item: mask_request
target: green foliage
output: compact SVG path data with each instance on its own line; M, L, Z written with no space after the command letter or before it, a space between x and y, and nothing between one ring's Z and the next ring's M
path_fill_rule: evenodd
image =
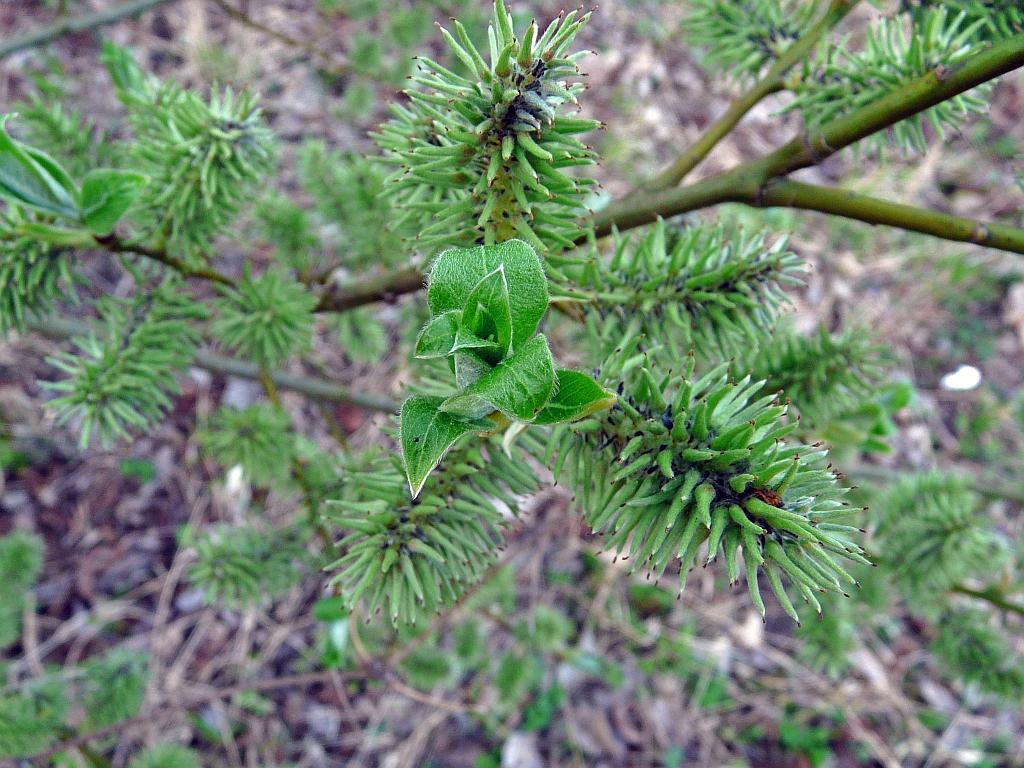
M742 549L748 587L755 606L764 615L757 574L763 571L785 611L799 621L784 585L784 580L820 613L816 591L843 591L843 582L856 583L836 558L867 562L860 548L845 537L857 529L844 522L852 515L834 474L822 465L826 452L815 447L782 442L795 428L784 421L785 407L775 404L774 395L757 397L761 385L746 378L730 384L722 364L693 381L694 363L692 356L683 375L656 375L644 366L645 356L633 338L601 366L603 380L620 382L619 408L562 428L545 455L546 464L553 460L555 477L568 479L588 524L605 537L605 547L631 558L634 569L648 569L659 577L673 560L680 561L680 592L691 568L723 554L731 583L739 578L738 549Z
M855 329L832 335L823 327L811 335L802 335L791 329L779 329L733 367L735 372L749 373L753 380L763 380L765 391L778 393L793 405L807 426L821 426L840 415L854 410L864 404L881 385L883 377L882 351L864 331Z
M916 25L925 24L935 9L945 8L954 13L964 15L966 24L972 28L977 39L985 41L993 41L1003 39L1024 32L1024 9L1018 0L901 0L901 8L910 13Z
M271 193L259 201L253 212L260 231L260 236L273 245L275 258L280 262L302 273L317 265L321 243L315 233L309 212L282 193Z
M795 633L801 643L798 654L805 663L837 679L841 678L851 665L851 653L861 646L860 637L870 637L884 629L888 620L887 611L891 601L890 576L881 568L856 565L849 569L860 585L851 595L852 599L834 595L822 596L823 613L808 618Z
M373 136L395 169L385 191L396 207L398 227L416 232L416 242L426 250L447 245L493 244L520 237L543 254L572 246L582 233L577 225L591 181L570 175L565 171L592 163L593 153L573 136L599 127L596 121L563 116L563 105L574 104L583 86L567 79L579 77L577 62L582 55L565 52L589 17L574 11L558 17L541 33L534 21L520 38L513 33L512 20L502 0L495 0L493 24L488 28L490 63L486 63L460 22L453 20L454 35L442 29L447 44L466 71L461 75L430 59L420 56L414 81L420 89L407 91L409 104L391 106L394 117Z
M317 302L316 297L302 285L276 269L270 269L254 279L249 273L234 287L222 287L222 296L215 304L216 315L211 328L213 335L223 344L266 369L272 369L293 355L308 349L312 340L313 311Z
M843 45L825 48L820 58L811 64L795 88L796 97L788 108L799 110L808 126L817 127L874 102L896 91L907 82L933 71L938 67L952 68L972 57L979 50L973 41L982 19L971 24L963 14L956 14L943 7L922 15L910 31L899 17L883 18L868 28L863 51L851 51ZM924 127L927 122L941 138L949 131L956 131L968 114L987 111L989 88L983 86L946 100L928 110L896 123L891 130L892 141L905 150L924 151L927 145ZM879 135L875 142L884 142L884 135Z
M77 188L65 170L52 158L42 151L14 140L7 132L6 123L11 115L1 115L0 120L0 198L43 214L77 221L79 212Z
M511 422L548 424L580 418L611 405L615 398L581 372L556 371L547 339L536 332L548 306L548 287L542 263L527 243L514 239L498 245L443 251L433 263L428 280L427 298L433 316L416 340L415 356L425 359L447 359L459 391L449 397L413 396L401 408L400 437L410 487L415 498L429 474L450 447L465 434L486 432Z
M614 685L616 668L582 647L575 619L541 601L527 619L510 618L510 646L493 655L479 625L518 607L513 568L492 573L505 529L538 486L541 465L572 488L585 521L614 553L659 579L678 566L680 594L692 569L722 558L730 584L744 575L753 604L764 617L763 582L795 621L794 594L816 614L801 631L804 659L838 676L846 669L860 629L890 628L877 620L891 577L912 611L934 622L936 656L963 678L1014 703L1024 694L1024 666L1001 628L981 611L959 611L958 600L1009 605L1010 579L992 581L1008 549L964 479L934 475L906 479L882 498L873 531L877 570L857 543L860 519L816 439L845 432L855 450L874 450L906 395L882 389L882 355L861 330L800 336L775 324L805 266L779 239L712 226L657 223L642 233L568 254L586 239L586 208L595 185L581 175L596 155L577 138L600 124L570 115L583 88L572 44L590 15L577 10L516 35L504 0L496 0L487 29L476 6L461 0L473 17L442 31L454 62L418 58L410 92L375 136L384 157L339 152L318 141L298 147L293 177L265 192L276 147L253 96L217 88L203 95L143 73L127 50L108 45L102 55L130 121L129 139L114 143L74 112L29 101L17 142L0 123L0 330L19 328L63 297L75 281L72 252L108 245L139 284L133 298L105 298L96 305L105 326L52 360L66 377L51 386L60 419L79 422L83 446L96 436L102 444L154 426L170 408L175 379L205 337L256 363L264 376L311 347L320 294L333 278L401 266L433 255L426 295L430 316L414 342L419 364L391 446L359 457L345 447L336 455L293 431L288 414L270 405L218 410L198 432L205 450L224 466L241 466L252 483L302 497L310 518L274 526L255 521L184 532L180 542L195 554L188 577L210 602L241 610L281 596L324 563L313 557L309 533L327 521L342 531L330 564L332 593L313 608L323 640L309 658L333 669L349 663L351 611L417 625L465 597L469 620L423 640L401 665L410 682L427 689L493 672L497 715L484 723L540 731L557 719L565 693L546 668L553 658ZM811 129L896 92L921 74L957 67L993 41L1021 31L1022 11L1008 0L903 0L900 15L873 24L860 51L830 45L784 84ZM0 694L0 755L29 755L68 735L68 690L77 696L76 727L102 728L137 713L147 682L147 658L120 645L52 686L24 685ZM825 4L782 0L695 0L687 29L713 66L740 80L756 79L808 29ZM258 190L252 221L272 263L255 278L247 261L238 282L203 304L180 281L160 282L130 259L145 256L219 283L234 282L206 269L213 245ZM373 32L352 30L353 75L378 83L404 75L407 63L393 62L386 35L409 47L420 41L433 10L415 4L383 18L378 0L342 4L349 15L378 15ZM0 538L0 647L14 642L41 559L41 543L24 533ZM377 361L388 351L391 331L422 319L419 308L389 310L387 328L364 306L327 320L350 361ZM664 637L649 663L683 677L697 706L710 709L730 702L721 674L700 667L682 639ZM903 147L923 148L928 123L941 135L984 107L984 90L955 97L897 125L891 133ZM782 748L815 765L827 759L833 730L785 715L778 730ZM675 593L659 584L628 586L632 620L669 616ZM131 768L195 768L200 759L187 748L163 743L137 756ZM559 343L592 372L556 368L548 337ZM350 88L348 109L364 100L361 118L373 118L371 87ZM254 695L234 699L243 710L266 716L273 704ZM154 468L127 460L122 473L147 483ZM475 595L466 592L486 576L494 578ZM682 749L665 753L665 763L684 759Z
M58 103L51 103L39 96L33 96L29 101L18 104L13 111L17 114L19 134L27 143L48 153L66 168L73 177L79 178L92 168L110 163L111 158L103 135L98 132L93 122L77 111Z
M7 333L11 328L23 330L28 315L37 316L45 314L56 300L68 296L75 283L71 260L67 249L54 247L25 232L23 226L35 220L18 207L14 206L0 212L0 333Z
M29 591L35 584L41 570L44 544L38 536L22 531L15 531L5 536L0 536L0 651L19 640L22 615L25 608Z
M940 622L932 649L938 659L966 681L975 684L982 690L1000 697L1009 702L1019 702L1024 694L1024 660L1011 649L1003 633L993 627L991 617L980 610L958 610L946 613Z
M199 431L199 438L204 447L218 463L225 467L241 466L249 480L258 486L279 487L285 483L289 475L290 461L294 452L291 436L291 423L286 411L268 404L258 404L241 409L223 407L214 413L205 427Z
M328 321L331 328L337 336L337 343L348 359L356 363L378 363L388 350L389 346L388 332L372 310L365 308L360 308L332 316Z
M684 26L689 39L704 51L704 65L710 70L724 69L733 77L740 80L754 79L809 28L817 7L815 3L796 0L695 0L692 11Z
M218 602L232 608L256 606L281 595L301 581L309 572L309 556L299 531L292 529L269 530L251 525L223 525L195 534L186 534L183 543L194 548L197 556L189 571L190 581L203 590L207 603Z
M144 236L163 242L172 252L193 260L201 259L213 240L233 220L242 202L273 167L273 144L271 134L265 126L255 97L248 93L235 93L229 89L213 92L208 100L175 84L162 84L142 74L126 52L108 44L104 56L121 98L129 110L135 140L130 145L131 167L152 179L138 201L134 216Z
M75 353L61 352L48 361L66 375L63 380L43 384L60 395L50 403L58 412L60 422L74 422L79 429L81 445L86 447L94 436L103 445L129 437L131 430L143 430L159 422L171 405L170 394L178 391L174 374L190 365L200 338L195 323L206 316L205 308L192 300L181 290L176 280L169 278L133 299L105 298L96 303L106 331L103 335L91 334L74 338Z
M134 172L107 168L95 168L85 172L81 190L60 164L37 148L18 143L7 134L5 125L8 115L0 118L0 196L16 206L24 206L46 217L56 217L78 224L83 224L95 235L108 235L147 183L147 177ZM88 246L94 244L86 230L69 230L51 226L49 218L39 222L22 221L20 227L22 234L33 234L37 240L57 244Z
M949 589L974 577L991 578L1006 560L1006 549L980 511L981 500L969 487L965 477L938 472L903 477L894 484L880 500L876 535L882 554L883 563L913 607L922 612L938 608L944 595Z
M141 707L148 678L148 656L131 650L118 648L101 657L84 664L84 677L82 685L82 702L86 713L85 728L101 728L133 717Z
M833 755L830 745L833 735L831 728L821 725L811 725L802 723L791 717L792 713L787 712L786 716L779 722L779 743L787 751L799 757L813 768L821 768L829 764L829 760Z
M569 272L581 290L566 290L567 297L590 301L593 305L586 320L591 339L600 339L597 355L603 355L623 338L639 333L668 347L695 349L702 357L729 356L750 348L750 341L763 339L774 326L779 311L789 303L783 290L802 283L801 274L807 269L804 262L786 249L785 237L768 246L764 234L727 236L724 228L703 226L676 227L659 220L644 236L615 236L615 248L609 261L596 256L584 267Z
M435 688L449 680L453 672L452 665L447 657L440 649L422 647L413 651L402 663L402 669L410 683L418 688L429 690Z
M811 617L801 625L797 633L801 641L799 656L812 668L824 670L830 677L838 679L849 668L849 655L857 646L857 628L848 609L849 601L842 600L823 601L824 610L820 615Z
M81 217L84 224L96 235L106 235L112 232L116 224L136 200L148 182L148 178L144 175L128 171L104 168L90 170L85 176L81 188Z
M300 185L312 197L318 213L325 222L338 228L337 253L347 267L397 264L404 257L403 238L414 234L394 220L391 203L383 196L386 167L365 156L329 150L322 141L306 141L298 153L296 168Z
M58 682L50 682L32 685L18 693L10 694L0 693L0 757L26 757L44 749L53 742L62 729L69 710L69 703L64 686Z
M395 456L376 458L366 470L346 472L343 496L330 502L329 519L350 532L338 545L345 554L328 568L337 572L331 579L351 611L362 599L368 615L384 610L392 623L412 623L451 604L471 585L477 582L494 559L505 521L503 510L518 511L518 497L534 491L539 483L518 452L509 457L500 447L492 444L467 446L450 455L444 465L434 472L419 497L410 501L403 466Z
M135 757L129 764L129 768L200 768L199 756L192 750L180 745L168 743L161 743L148 748Z

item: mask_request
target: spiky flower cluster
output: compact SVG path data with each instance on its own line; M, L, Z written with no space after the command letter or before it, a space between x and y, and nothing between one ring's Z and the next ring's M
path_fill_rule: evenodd
M710 68L728 70L733 77L742 80L756 77L803 34L813 19L817 4L782 0L697 0L686 24L686 31L690 39L704 50L704 62Z
M207 602L219 601L231 607L259 605L292 587L306 575L309 557L302 540L295 529L267 530L250 525L220 526L189 537L183 542L196 550L196 559L190 569L189 576L192 583L202 590Z
M67 297L74 284L71 262L66 250L46 244L22 231L22 225L29 220L20 208L13 206L0 213L0 335L13 328L23 330L28 315L42 315L56 299Z
M312 313L317 301L316 297L303 286L278 270L270 269L254 279L248 272L236 286L222 289L223 296L216 302L216 316L211 329L214 336L223 344L265 368L273 368L291 356L308 348L312 338Z
M374 157L329 150L322 141L309 141L302 146L296 158L296 170L299 183L315 202L317 212L326 223L338 231L336 257L341 257L343 265L352 269L379 266L397 265L406 255L401 240L415 233L404 228L395 221L391 203L383 196L388 169Z
M889 489L879 504L880 513L875 533L882 550L891 561L885 563L901 591L918 611L925 613L937 607L948 589L976 577L989 578L1006 560L1007 551L990 524L979 512L981 500L963 477L939 472L904 477Z
M43 385L60 394L51 403L62 422L73 421L80 423L80 443L85 447L95 435L103 445L129 437L131 430L142 430L159 421L171 405L169 392L176 391L175 374L191 362L199 341L196 321L206 318L205 308L190 299L172 279L131 300L108 297L97 303L105 325L105 335L91 334L74 339L75 353L62 352L48 360L66 375L65 379Z
M976 684L980 688L1017 705L1024 696L1024 662L1019 653L1015 653L1004 632L1000 632L993 624L991 616L980 610L949 611L939 622L938 633L932 646L934 653L942 662L968 682Z
M59 103L48 103L38 96L34 96L28 101L17 105L13 111L18 115L18 126L25 142L46 152L64 166L74 178L81 178L91 169L110 164L110 144L102 140L104 136L97 130L93 122L79 112Z
M286 411L267 404L257 404L242 409L222 407L212 415L208 424L197 433L203 446L223 467L241 466L249 481L259 486L276 487L285 482L289 474L289 463L293 455L293 447L288 439L290 420Z
M273 136L264 123L255 95L214 89L208 100L173 83L160 83L142 73L126 51L109 46L105 50L105 60L118 87L118 94L129 110L135 139L131 146L133 169L149 176L150 182L136 204L136 218L144 235L165 243L171 252L190 259L200 259L214 237L231 222L257 182L273 167L274 149Z
M956 14L944 6L924 13L910 30L900 17L883 18L868 28L863 50L854 52L840 46L825 48L818 61L809 64L802 80L796 84L796 97L787 108L799 110L810 127L817 127L893 93L912 80L937 70L955 67L978 52L975 33L983 21L979 19L971 23L965 14ZM953 97L893 125L891 135L896 145L907 150L923 151L926 147L925 124L930 125L941 138L947 130L956 130L967 114L987 111L989 86L982 86ZM880 133L877 142L884 142L886 137Z
M30 591L34 585L41 569L44 549L43 542L37 535L17 530L0 537L0 651L19 640L22 616Z
M623 347L602 367L606 382L621 381L619 407L561 429L552 446L556 476L569 479L589 526L606 537L606 547L632 559L635 569L647 569L659 577L675 559L680 563L680 591L685 586L688 571L699 562L709 563L722 553L731 583L738 579L740 549L751 599L763 616L765 611L758 584L758 572L764 572L781 605L794 620L800 621L783 582L787 581L817 612L821 611L815 592L843 590L843 582L856 583L836 558L867 562L860 548L845 537L858 529L844 522L852 515L836 476L822 464L827 452L817 447L782 442L793 430L773 395L757 396L762 384L746 378L731 384L722 365L695 379L693 357L682 375L657 377L644 366L645 356L634 344Z
M832 335L823 326L815 334L803 335L791 330L780 330L764 341L751 353L734 365L734 372L749 373L753 380L765 380L765 391L777 393L792 403L805 421L814 425L823 425L831 418L861 406L881 384L884 371L881 358L882 350L862 331L855 329Z
M732 355L749 348L749 341L762 338L774 327L778 314L790 301L783 290L800 284L807 264L786 249L785 237L768 244L763 234L728 236L721 227L692 226L685 228L670 226L660 219L644 237L615 236L615 249L609 261L596 256L587 266L571 273L580 289L564 289L565 295L590 302L589 323L593 337L616 347L622 337L639 333L662 344L684 349L694 348L701 356Z
M59 681L45 680L29 686L24 690L13 694L0 693L0 757L28 757L44 749L54 741L64 726L70 706L64 687Z
M408 91L409 104L392 106L393 118L374 136L389 162L397 166L387 189L398 211L396 225L418 233L417 241L424 247L498 243L520 237L543 254L572 246L581 234L576 221L584 211L584 196L592 182L566 173L569 168L591 164L595 155L573 136L597 128L597 121L567 117L560 113L565 104L574 104L583 85L566 81L580 74L576 63L583 53L565 53L590 15L578 16L576 11L557 17L542 34L534 21L520 38L514 34L511 17L502 0L495 0L493 24L489 28L490 64L485 61L458 20L453 22L454 35L442 30L450 49L468 72L465 77L430 59L419 58L419 72L412 80L422 88Z
M339 571L332 579L350 609L364 600L368 614L383 610L393 623L416 623L418 617L439 611L457 599L471 585L479 580L492 562L500 544L507 511L518 513L518 497L535 491L539 483L520 455L510 456L497 446L476 444L456 451L432 474L421 495L410 501L404 468L397 457L378 457L365 470L348 472L346 487L351 496L331 501L328 517L350 533L338 543L346 553L328 569Z

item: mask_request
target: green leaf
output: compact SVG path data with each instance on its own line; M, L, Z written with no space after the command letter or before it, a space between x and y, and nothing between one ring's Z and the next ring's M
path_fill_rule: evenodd
M407 477L413 497L418 495L428 476L454 442L467 433L486 430L494 425L486 420L466 421L439 409L444 399L437 397L414 396L407 399L402 407L400 417L400 436Z
M457 386L460 390L464 390L493 368L488 363L481 359L477 353L469 348L454 353L454 366Z
M497 245L443 251L433 263L428 282L428 302L432 313L437 315L450 310L463 308L469 295L480 282L497 268L502 266L509 293L513 351L533 336L547 308L548 300L547 280L539 257L527 243L519 240L511 240Z
M83 182L81 192L82 220L94 233L101 235L109 234L132 204L148 181L145 175L129 171L102 168L89 171Z
M10 137L4 124L10 115L0 116L0 196L41 212L77 220L79 215L75 185L67 174L57 162L44 153L21 144Z
M507 347L503 348L496 342L481 338L464 328L459 328L452 351L459 352L466 350L474 350L479 357L489 357L491 361L484 361L485 370L490 368L492 364L496 364L503 357Z
M603 388L587 374L560 368L557 372L557 388L550 400L534 421L535 424L552 424L578 420L614 405L617 399L614 393Z
M445 411L471 418L481 418L493 410L497 410L512 419L527 422L533 421L548 401L554 387L555 375L552 357L546 338L541 334L526 343L520 350L486 373L459 393L446 400L442 407Z
M460 337L467 337L476 348L486 348L492 346L496 348L495 364L509 353L512 339L512 325L509 289L505 273L504 265L499 265L475 286L466 301L462 314L462 321L460 325Z
M425 359L445 357L452 353L455 344L462 313L458 310L451 310L442 313L431 319L420 333L416 341L415 354L417 358Z

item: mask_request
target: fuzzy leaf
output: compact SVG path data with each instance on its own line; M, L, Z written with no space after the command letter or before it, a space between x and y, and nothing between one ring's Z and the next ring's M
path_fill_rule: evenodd
M546 311L548 302L547 282L540 259L528 244L519 240L510 240L501 244L464 249L449 249L439 254L432 267L428 283L428 300L432 313L436 315L454 309L462 309L474 288L490 273L503 266L510 302L512 349L516 349L532 336Z
M474 350L478 356L490 358L493 363L499 362L506 348L501 347L497 342L482 338L464 328L459 328L452 351L459 352L466 350ZM484 362L486 369L490 369L490 363Z
M462 314L460 332L469 332L471 340L475 338L487 344L492 343L496 344L499 360L507 354L510 349L512 338L512 321L509 290L503 263L482 278L473 289L466 301Z
M91 170L84 178L81 191L82 220L92 232L102 235L112 232L117 223L133 203L149 179L145 175L129 171L105 168Z
M546 338L541 334L525 344L520 350L480 377L461 392L445 401L442 407L445 411L466 417L481 418L494 409L515 420L529 422L534 420L551 397L555 376L552 357Z
M479 357L477 353L470 349L464 349L454 354L454 364L456 379L456 386L463 391L491 369L490 365Z
M402 407L400 417L400 436L407 477L413 497L417 496L431 471L435 468L449 448L461 437L470 432L487 430L491 423L487 421L466 421L439 409L444 399L437 397L414 396L407 399Z
M462 313L458 310L452 310L442 313L431 319L420 333L416 341L415 354L416 358L427 359L445 357L451 353L456 342L456 337L459 327Z
M551 424L578 420L611 406L616 402L616 394L603 388L587 374L560 368L557 372L557 389L549 402L538 415L533 423L538 424Z
M42 212L77 220L79 213L76 198L77 194L74 184L60 165L46 154L23 145L12 139L6 131L5 125L8 115L0 118L0 196Z

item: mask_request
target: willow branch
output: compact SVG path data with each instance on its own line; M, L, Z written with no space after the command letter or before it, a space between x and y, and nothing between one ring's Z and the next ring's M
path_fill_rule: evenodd
M995 587L989 587L979 590L962 585L957 585L950 588L950 591L984 601L1005 612L1009 612L1024 616L1024 604L1020 604L1009 600L1001 590Z
M816 211L875 225L884 225L926 234L950 241L966 242L1014 253L1024 254L1024 229L997 223L984 223L967 218L915 207L846 190L813 185L785 179L770 181L762 190L757 200L752 203L760 207L784 207Z
M378 301L391 301L404 294L416 292L423 288L425 279L424 274L416 267L405 267L397 270L361 280L350 285L331 284L322 295L316 310L320 312L341 312Z
M113 253L130 253L142 256L161 263L178 272L185 277L195 278L230 286L234 286L234 280L212 268L198 267L192 267L182 260L168 253L164 250L133 243L124 240L115 234L93 237L97 243Z
M864 107L795 138L770 154L694 184L678 188L633 194L610 205L593 216L590 222L598 236L608 235L613 228L624 230L650 223L658 218L676 215L726 202L739 202L757 206L771 181L820 162L852 144L968 90L1024 65L1024 34L1020 34L992 46L953 69L941 67L909 82L900 89Z
M397 413L399 404L385 397L353 390L323 379L299 376L281 372L270 372L270 379L278 389L297 392L317 401L341 403L376 412ZM261 377L259 367L253 363L221 355L205 350L199 350L192 363L197 367L215 373L259 382ZM84 332L82 323L54 317L27 320L28 328L51 338L64 340Z
M766 97L784 89L784 77L787 72L806 57L817 42L853 10L860 0L832 0L823 16L801 37L779 56L763 77L745 93L732 102L724 114L707 129L701 137L660 174L652 179L646 186L650 190L658 190L675 186L698 165L725 136L729 134L748 112Z
M151 9L171 1L169 0L133 0L110 8L76 17L68 17L52 24L0 43L0 59L13 53L42 45L67 34L82 32L102 26L112 24L124 19L139 15Z

